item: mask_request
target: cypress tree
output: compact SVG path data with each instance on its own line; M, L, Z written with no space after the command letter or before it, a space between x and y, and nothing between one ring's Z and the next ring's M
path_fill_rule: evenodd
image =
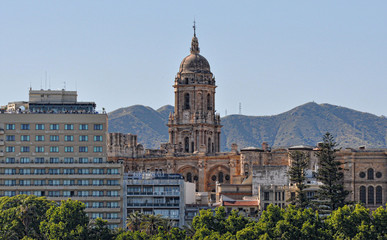
M305 170L308 166L309 162L309 157L305 152L299 151L293 151L289 153L289 154L292 161L291 162L290 168L288 172L289 178L291 183L295 184L296 188L296 195L295 197L290 199L290 203L300 208L305 208L309 205L309 201L307 197L305 189L307 188L307 185L305 185Z
M322 184L318 192L318 204L321 210L326 210L330 212L336 209L345 205L345 199L350 192L344 189L344 184L343 180L344 176L342 165L336 158L336 152L340 150L335 148L337 144L331 134L328 131L323 137L323 142L319 146L319 150L315 154L319 160L319 167L318 171L317 178Z

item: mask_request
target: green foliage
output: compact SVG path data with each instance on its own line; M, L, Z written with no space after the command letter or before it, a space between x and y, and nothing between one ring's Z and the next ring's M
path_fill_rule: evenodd
M296 191L296 195L294 199L290 199L291 204L295 205L296 207L305 208L309 206L309 201L306 194L305 190L307 187L304 182L305 182L305 170L308 166L309 162L309 157L305 152L299 151L293 151L289 153L289 154L292 160L289 171L288 172L289 178L292 183L294 183L297 189Z
M319 151L316 152L316 156L318 157L320 166L318 170L317 179L323 183L320 187L317 198L321 209L324 209L330 212L336 209L345 205L345 199L349 193L349 191L345 190L343 181L344 175L343 170L341 167L341 163L335 159L335 152L339 150L335 148L337 145L332 135L328 131L323 137L323 141L319 147Z
M21 240L59 240L63 239L104 240L219 240L282 239L280 240L292 239L309 240L314 239L341 240L358 239L370 239L387 240L387 207L380 207L373 212L360 205L340 207L329 215L322 219L317 211L315 212L310 208L302 208L289 205L286 209L282 209L277 206L269 205L266 211L262 212L260 219L256 222L240 214L234 210L227 216L224 208L220 207L215 210L203 210L194 218L192 226L181 229L170 226L170 220L157 216L136 214L142 217L142 226L136 231L121 229L112 232L107 226L107 222L101 219L90 222L84 211L84 204L73 200L63 201L59 205L40 197L21 195L14 197L6 197L0 198L0 239Z

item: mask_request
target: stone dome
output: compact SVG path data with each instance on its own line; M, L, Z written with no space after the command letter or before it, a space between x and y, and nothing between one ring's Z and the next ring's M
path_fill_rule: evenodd
M182 73L210 73L210 67L209 63L206 58L199 54L190 54L182 60L181 65L180 63L180 68L179 72Z
M209 63L206 58L199 54L200 52L198 41L198 40L196 36L196 33L192 39L191 47L190 52L192 53L183 59L180 65L179 73L211 73L210 71L210 67Z

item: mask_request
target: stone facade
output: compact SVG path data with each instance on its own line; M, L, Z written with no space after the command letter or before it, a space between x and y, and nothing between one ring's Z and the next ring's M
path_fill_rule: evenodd
M175 112L170 114L168 122L169 132L169 151L180 153L189 153L200 152L213 153L220 152L220 136L221 128L219 115L215 113L215 79L210 70L210 66L207 60L201 55L196 34L194 34L191 45L191 54L184 58L181 63L179 71L175 79L174 90L175 88Z

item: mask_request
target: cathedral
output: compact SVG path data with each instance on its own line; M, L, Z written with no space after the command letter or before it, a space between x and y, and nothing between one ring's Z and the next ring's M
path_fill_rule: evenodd
M184 177L185 181L195 183L197 192L207 193L210 200L219 200L218 196L223 195L235 199L252 196L257 198L260 206L271 203L281 206L287 203L284 196L290 196L293 190L287 176L287 169L291 163L289 153L294 150L305 151L310 157L309 172L311 177L309 182L312 195L318 190L318 186L314 183L313 177L318 169L318 163L314 153L319 151L318 147L298 146L283 148L271 149L267 143L262 143L261 147L251 147L239 150L237 145L233 144L230 152L221 152L220 146L221 130L221 122L220 117L215 110L215 96L216 82L207 59L200 54L199 43L195 27L190 49L190 54L182 60L173 84L175 100L174 112L170 114L167 124L169 133L169 142L161 145L160 149L145 149L141 144L137 143L137 136L125 133L109 133L108 140L108 157L110 161L123 161L126 172L135 171L170 173L179 173ZM348 201L363 202L367 208L375 208L387 202L387 149L368 149L358 148L350 148L344 149L337 152L337 158L342 161L345 172L344 185L351 192L348 197Z

